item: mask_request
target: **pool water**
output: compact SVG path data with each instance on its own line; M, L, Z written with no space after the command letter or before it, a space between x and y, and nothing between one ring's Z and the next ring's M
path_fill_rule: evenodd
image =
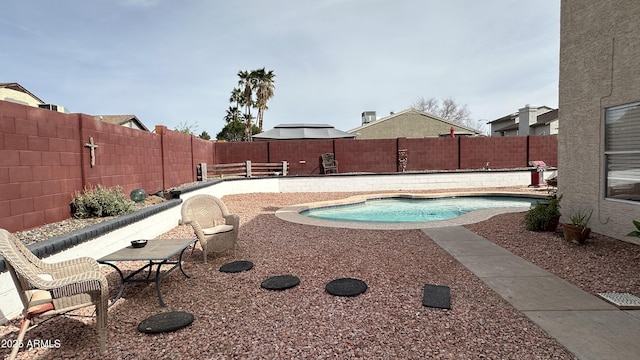
M473 211L498 208L520 208L527 209L541 200L539 199L523 197L495 196L463 196L461 197L453 197L422 199L390 198L380 199L371 199L359 203L316 208L303 211L299 214L309 217L328 220L362 222L427 222L451 219Z

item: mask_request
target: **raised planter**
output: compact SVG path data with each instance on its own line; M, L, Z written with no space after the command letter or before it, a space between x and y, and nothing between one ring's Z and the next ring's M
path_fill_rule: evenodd
M103 221L63 235L54 236L42 241L35 242L27 246L37 257L42 258L58 253L82 243L86 242L117 229L134 223L168 209L180 205L182 202L181 198L167 201L112 219ZM0 273L7 270L3 259L0 255Z

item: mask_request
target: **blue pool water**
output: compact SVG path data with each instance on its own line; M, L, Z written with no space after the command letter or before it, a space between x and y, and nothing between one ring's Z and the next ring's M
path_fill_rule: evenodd
M463 196L442 198L422 199L391 198L381 199L372 199L358 203L317 208L301 211L301 215L319 219L342 221L369 222L427 222L451 219L473 211L496 208L529 208L541 199L522 197L494 196Z

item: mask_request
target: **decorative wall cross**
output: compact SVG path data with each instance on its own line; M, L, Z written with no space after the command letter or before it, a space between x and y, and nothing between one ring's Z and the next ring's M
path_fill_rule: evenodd
M95 149L98 148L98 144L97 146L94 142L93 136L89 138L89 143L84 144L85 147L90 148L90 166L93 167L95 166Z

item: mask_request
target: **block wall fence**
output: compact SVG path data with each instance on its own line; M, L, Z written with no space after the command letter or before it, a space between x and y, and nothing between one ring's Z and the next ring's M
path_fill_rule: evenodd
M398 151L406 149L408 156L406 171L481 169L488 163L494 169L519 168L526 167L529 160L541 160L552 166L557 166L557 136L396 139L356 140L303 140L237 143L216 142L203 140L191 135L169 130L164 126L156 126L155 132L147 132L94 120L92 116L84 114L68 114L16 104L0 100L0 227L12 232L24 230L70 218L69 204L74 194L99 184L106 187L120 186L126 194L137 188L153 193L197 180L196 168L198 163L217 164L245 162L276 162L287 161L290 165L289 176L317 175L322 173L320 155L332 151L338 161L340 173L391 173L399 171ZM96 146L94 159L95 165L91 166L90 138Z

